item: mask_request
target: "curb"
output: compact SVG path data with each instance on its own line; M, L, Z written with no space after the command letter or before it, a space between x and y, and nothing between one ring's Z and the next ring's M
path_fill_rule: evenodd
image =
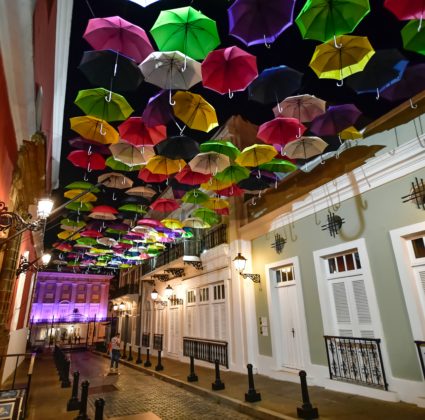
M282 420L296 420L297 418L282 414L262 407L254 406L243 401L214 392L190 383L185 382L167 375L124 360L120 359L120 364L133 369L150 375L158 379L163 380L174 385L201 396L206 397L217 403L226 405L241 413L246 414L259 419L266 420L273 420L277 419ZM93 354L109 359L109 356L103 353L96 351L92 351Z

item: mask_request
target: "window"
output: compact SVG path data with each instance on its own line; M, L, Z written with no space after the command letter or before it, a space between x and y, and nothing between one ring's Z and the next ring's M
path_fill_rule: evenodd
M45 286L43 301L43 303L54 303L55 299L56 284L50 283L46 283Z
M91 303L100 303L100 289L101 291L100 285L92 285L91 296Z
M205 287L200 289L200 302L205 302L209 301L209 287Z
M76 303L85 303L86 301L86 285L84 284L81 284L77 285L77 290Z
M360 257L357 250L353 250L346 253L339 255L331 256L327 258L328 265L328 269L330 274L340 273L358 270L361 269Z
M187 304L196 303L196 295L195 290L188 290L187 293Z
M411 240L411 244L413 251L414 256L416 259L425 258L425 249L424 236Z
M72 286L69 284L62 284L60 297L60 301L69 301L71 298L71 294Z
M287 265L280 268L276 270L276 282L278 285L281 284L287 284L287 283L295 280L294 271L294 267L291 263L291 265Z
M224 284L220 284L222 285L217 285L213 286L213 295L214 301L220 300L224 300L225 298L225 289Z

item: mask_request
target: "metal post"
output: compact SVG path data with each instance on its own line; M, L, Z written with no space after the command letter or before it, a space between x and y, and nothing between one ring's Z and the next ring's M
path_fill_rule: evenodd
M136 364L140 364L142 363L141 352L141 348L139 345L138 350L138 354L136 362Z
M253 368L252 364L248 364L247 366L248 372L248 391L245 395L245 401L248 402L254 402L261 401L261 394L256 392L254 384L253 373Z
M198 377L195 373L194 366L194 357L192 356L190 356L190 373L187 379L189 382L193 382L198 381Z
M129 354L127 360L128 361L132 361L133 359L132 351L132 347L133 346L129 345Z
M103 420L103 412L105 404L105 400L103 398L99 398L95 400L95 420Z
M67 404L67 411L72 411L77 410L80 408L80 404L78 400L78 396L79 376L79 371L75 371L73 374L73 379L72 392L71 397Z
M89 418L87 415L87 402L88 398L89 380L88 382L87 380L82 382L81 387L81 400L80 404L79 415L74 419L77 420L89 420Z
M62 388L65 388L70 387L71 384L69 378L70 360L66 360L65 358L63 366L63 375L61 379L62 380L61 385Z
M219 361L217 358L215 361L215 377L216 375L215 381L216 382L212 383L212 390L221 390L225 389L225 385L221 380L220 378Z
M302 407L297 407L297 414L299 418L308 419L315 419L319 417L318 409L313 407L311 403L310 404L308 389L307 385L306 376L307 375L305 371L301 370L299 373L301 384L301 388L303 404Z
M147 348L147 358L144 364L144 367L150 367L151 365L150 359L149 348Z
M155 365L155 370L158 371L162 371L164 368L161 363L161 352L163 351L159 350L158 351L158 362L156 366Z
M123 353L123 358L126 358L127 357L126 350L126 342L124 342Z

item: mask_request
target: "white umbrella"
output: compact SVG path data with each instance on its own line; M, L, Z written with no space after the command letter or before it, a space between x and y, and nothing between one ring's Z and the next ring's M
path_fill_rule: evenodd
M204 174L211 174L215 175L217 172L221 172L229 166L230 166L230 161L228 156L214 152L198 153L189 163L190 168L194 172L198 172Z
M282 152L287 156L292 159L307 159L314 156L321 154L328 145L325 141L318 137L310 136L305 136L286 144Z
M137 166L146 163L151 157L155 155L153 148L149 147L144 147L143 152L138 148L128 143L123 143L119 142L119 143L112 144L109 148L114 156L115 160L119 161L129 166Z

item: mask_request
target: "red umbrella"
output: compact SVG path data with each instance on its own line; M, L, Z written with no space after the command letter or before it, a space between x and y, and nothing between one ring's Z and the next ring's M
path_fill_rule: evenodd
M122 141L138 146L153 146L167 137L166 129L166 125L158 125L151 127L147 126L141 117L131 117L118 126L118 130Z
M289 142L301 137L306 128L297 118L278 117L261 125L258 130L257 137L264 142L272 145L277 144L283 146Z
M384 7L391 11L399 20L420 20L419 27L418 31L420 31L423 19L425 15L425 0L410 0L406 1L394 0L385 0Z
M216 190L215 193L219 195L228 197L233 196L243 196L244 194L244 190L243 190L236 184L234 184L229 187L220 190Z
M159 198L161 199L158 199L150 205L150 208L156 211L162 212L165 213L173 211L179 208L180 206L175 200L169 199L165 199Z
M104 205L100 205L95 207L91 210L93 214L94 213L102 213L117 214L118 212L119 211L110 206Z
M144 168L139 171L138 178L142 180L147 183L160 183L165 181L169 178L168 177L167 175L159 174L154 174L150 171L148 169Z
M98 153L93 153L86 150L75 150L70 152L67 158L74 166L83 168L89 170L101 170L105 169L105 161L103 157Z
M140 219L137 223L137 225L141 225L153 227L161 227L164 225L158 220L154 219L144 218L145 219Z
M133 59L138 63L142 62L149 54L153 52L153 48L144 30L138 26L127 21L118 16L113 16L104 18L94 18L90 19L87 26L83 37L94 49L99 50L111 49L127 56Z
M80 232L80 236L85 237L98 238L103 237L102 233L99 232L99 231L91 229L90 229Z
M250 54L235 46L232 46L227 48L211 51L201 65L203 86L222 94L227 94L236 91L243 91L258 75L257 65L255 56Z
M217 214L222 215L226 215L226 216L230 214L229 208L224 208L222 209L216 209L214 210Z
M199 184L207 182L211 178L211 174L205 174L197 172L192 171L189 165L186 165L180 172L175 175L175 178L179 183L189 185L199 185Z

